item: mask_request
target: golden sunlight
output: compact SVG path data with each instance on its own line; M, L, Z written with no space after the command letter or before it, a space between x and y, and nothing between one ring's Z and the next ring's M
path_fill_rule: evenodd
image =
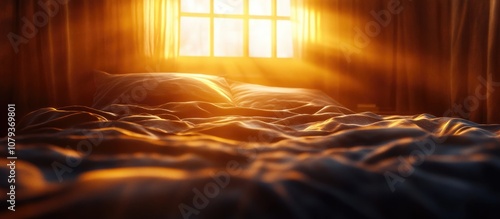
M145 22L146 39L145 44L147 55L157 55L156 50L163 48L164 52L163 56L167 58L177 56L220 57L251 57L274 58L290 58L294 56L291 14L291 0L255 0L251 1L237 0L216 0L212 1L182 0L178 4L171 1L146 1L144 9L146 13Z
M93 171L83 174L79 178L79 180L84 181L94 180L99 179L120 179L141 177L162 178L175 180L187 178L191 173L182 170L170 168L150 167L136 167L132 168L118 168L110 170L99 170Z

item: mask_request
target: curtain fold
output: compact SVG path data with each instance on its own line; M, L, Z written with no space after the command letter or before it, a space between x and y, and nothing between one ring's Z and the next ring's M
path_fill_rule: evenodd
M489 95L487 101L487 118L486 122L493 123L500 123L500 60L500 4L500 0L491 0L490 3L489 25L488 46L488 66L487 71L488 75L491 75L491 80L490 84L494 86L493 90L489 90L487 91Z
M18 104L19 116L40 107L70 105L75 104L90 105L92 101L93 85L92 70L97 69L117 73L136 71L145 73L146 67L144 53L144 33L136 29L144 25L143 17L144 13L142 1L128 0L122 1L118 4L111 0L93 1L44 1L28 0L26 1L2 1L2 8L10 8L13 12L11 17L2 17L4 23L7 20L11 22L10 28L1 28L5 36L17 36L15 43L5 42L4 55L10 57L13 64L5 66L2 70L2 75L9 75L9 81L4 83L7 90L12 91L9 95L9 102Z
M317 0L291 0L291 14L294 48L294 54L295 56L304 60L313 60L322 54L315 54L324 50L319 49L322 35L323 36L321 27L322 17L322 7L323 1Z
M476 2L468 1L452 1L452 9L451 62L450 70L451 76L451 96L453 104L453 109L448 113L454 116L467 118L474 121L487 122L500 122L500 117L497 115L500 110L500 82L500 78L498 70L499 61L498 36L499 27L498 10L498 0Z
M449 95L450 83L449 59L450 53L450 36L449 29L450 25L449 10L449 1L445 0L436 1L430 0L423 0L412 4L403 5L402 11L395 18L395 42L392 46L389 42L386 48L391 48L394 53L394 74L396 78L395 88L396 98L395 108L397 112L420 113L429 113L442 117L450 105L450 93Z
M165 60L171 60L176 58L178 54L179 42L179 0L144 0L144 9L145 21L144 25L145 43L145 51L148 56L156 60L155 62L159 63Z
M327 93L335 99L341 101L342 99L339 93L339 88L338 84L341 80L338 74L330 72L331 68L328 66L336 65L333 57L338 54L330 50L334 40L331 33L335 31L336 25L331 25L338 17L333 16L334 14L330 13L331 5L336 3L332 1L316 0L291 0L291 14L294 56L297 61L302 64L302 71L307 72L315 72L316 81L315 83L316 89L320 89ZM313 75L309 75L306 73L301 77L313 77Z
M337 0L328 2L328 13L333 13L325 26L330 29L329 33L336 43L332 45L328 42L324 44L327 58L325 65L334 74L344 75L338 78L340 102L356 110L356 104L365 103L375 103L380 110L406 114L429 113L438 116L455 116L482 123L500 123L500 85L499 61L499 5L498 0L475 1L459 0L438 0L402 1L384 0L367 2L359 0L348 1ZM393 6L402 9L397 13L390 11Z

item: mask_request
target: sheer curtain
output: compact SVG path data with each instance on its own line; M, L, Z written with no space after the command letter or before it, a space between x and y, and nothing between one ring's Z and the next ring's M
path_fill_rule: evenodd
M292 25L294 44L294 56L304 59L310 59L312 54L316 51L318 51L313 48L318 46L321 41L321 36L323 36L320 31L321 31L321 9L322 1L312 0L291 0L291 15Z
M179 41L179 5L180 0L144 0L145 30L145 44L146 54L156 60L156 62L162 62L162 60L174 59L178 55Z
M291 14L294 54L295 59L302 64L301 71L298 76L314 78L319 81L314 88L319 89L324 91L337 100L342 101L339 84L342 81L348 81L339 74L337 69L332 68L332 66L339 66L340 59L338 51L334 51L334 46L336 37L332 37L332 33L339 33L335 30L339 25L332 25L338 22L339 17L331 12L332 6L337 4L333 1L317 0L291 0Z

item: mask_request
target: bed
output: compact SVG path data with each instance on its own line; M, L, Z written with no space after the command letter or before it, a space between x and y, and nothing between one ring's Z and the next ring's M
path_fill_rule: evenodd
M394 115L384 116L368 112L356 113L344 107L322 92L309 89L272 87L233 81L218 76L182 73L138 73L114 75L96 71L95 81L98 86L92 106L72 106L38 109L23 117L16 126L16 212L7 211L8 203L2 202L1 218L481 218L498 218L500 211L500 125L475 123L464 119L432 116L428 114L405 116ZM3 179L0 183L3 195L10 191L7 182ZM8 174L9 166L1 165L2 178ZM3 158L8 157L8 150L3 146L0 151ZM2 138L2 145L6 145L6 138Z

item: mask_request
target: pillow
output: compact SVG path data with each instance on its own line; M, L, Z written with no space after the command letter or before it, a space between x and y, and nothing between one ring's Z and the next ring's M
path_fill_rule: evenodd
M241 107L257 108L262 109L288 109L308 105L320 106L339 105L339 104L322 92L318 90L299 88L293 88L273 87L253 84L249 84L236 82L232 82L230 86L235 104Z
M228 103L232 105L231 94L225 79L217 76L185 73L139 73L112 75L105 72L96 71L94 77L97 89L94 98L93 108L103 109L112 104L129 104L155 106L171 102L202 101L213 103Z

